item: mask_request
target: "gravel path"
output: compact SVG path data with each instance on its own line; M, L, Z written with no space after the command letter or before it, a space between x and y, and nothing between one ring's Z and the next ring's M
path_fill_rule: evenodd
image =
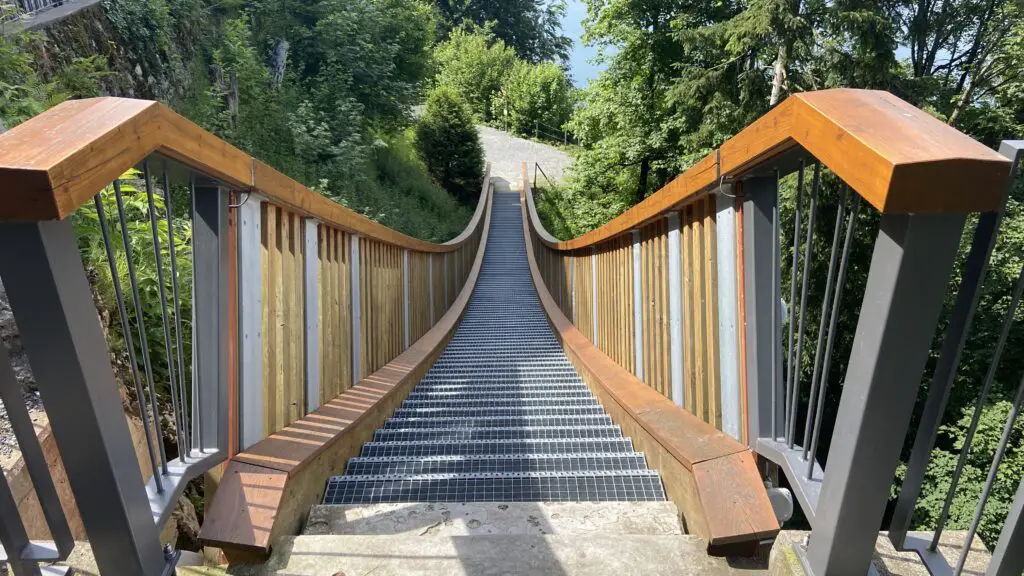
M504 178L512 182L518 179L521 173L521 162L528 162L531 178L533 173L533 162L538 163L543 171L554 180L561 180L568 167L572 164L572 160L568 154L555 147L516 137L506 132L484 126L477 126L486 160L492 164L491 175Z

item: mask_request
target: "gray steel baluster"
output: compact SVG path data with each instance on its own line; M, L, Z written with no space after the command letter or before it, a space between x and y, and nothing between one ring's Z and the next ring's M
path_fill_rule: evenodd
M188 433L190 429L190 420L188 412L188 401L187 388L185 382L184 353L182 330L180 303L174 232L172 197L168 174L169 168L166 158L163 162L163 181L166 216L168 228L168 239L171 276L177 363L178 367L177 371L182 423L185 432L182 436L185 442L185 454L189 453L191 449L191 439Z
M154 452L152 433L150 427L144 392L138 370L138 363L134 346L134 342L117 269L115 257L101 195L97 194L94 198L98 217L112 278L112 282L123 334L125 338L140 414L142 420L151 467L154 472L158 469L156 456ZM163 491L162 481L159 474L154 474L155 485L159 493Z
M789 307L788 335L786 375L787 402L784 421L786 429L784 435L788 442L789 436L789 424L792 419L794 388L795 363L795 355L794 340L797 311L796 307L797 287L797 271L800 259L799 243L803 200L804 176L804 162L801 158L798 173L798 181L796 191L793 231L793 242L790 281L791 285Z
M838 250L846 199L846 189L838 205L832 246L820 323L816 348L814 367L811 383L811 391L806 418L803 442L803 449L802 458L807 460L813 425L812 418L815 412L810 408L816 405L817 396L820 392L821 382L819 378L823 355L828 316L825 312L829 310L833 288L834 274L838 256Z
M193 365L192 369L193 383L193 417L192 422L194 430L194 440L193 445L198 444L200 452L204 449L202 419L202 404L201 395L195 393L196 381L196 340L195 336L196 316L195 296L196 292L195 269L196 265L195 258L195 246L193 241L192 315L193 333ZM189 185L191 221L193 225L193 235L196 219L197 221L196 210L195 174L191 174Z
M803 341L805 332L805 312L807 303L808 283L810 272L812 245L820 180L821 164L816 162L812 183L808 220L808 229L806 234L805 249L801 282L801 294L799 308L799 320L795 356L795 372L793 390L790 400L791 402L790 419L788 423L787 438L788 447L792 449L795 443L796 425L801 387L800 382L800 368L802 364Z
M1020 380L1013 404L1004 426L999 444L989 469L984 486L975 510L971 525L965 538L964 544L953 572L954 576L959 576L962 572L970 549L970 545L976 535L986 503L991 491L999 467L1005 454L1010 437L1024 401L1024 377Z
M148 160L143 162L143 169L152 235L152 243L157 271L158 289L161 307L161 319L164 336L165 352L167 358L169 379L167 383L171 393L172 409L175 421L175 437L179 450L179 460L185 464L185 446L182 441L183 431L183 423L181 419L176 381L176 373L173 356L167 305L167 299L158 223Z
M854 194L849 222L843 248L835 293L832 303L831 315L821 379L819 383L819 392L815 409L814 428L810 444L807 474L807 479L813 479L813 475L816 452L819 438L826 390L838 318L838 314L842 299L842 294L845 282L852 240L856 227L856 221L859 209L859 196ZM842 203L845 204L849 191L849 187L844 187L844 191ZM812 408L809 404L808 411Z
M1011 329L1014 322L1014 317L1024 291L1024 268L1022 266L1013 294L992 359L980 392L976 401L974 410L951 481L929 549L935 551L948 518L952 502L955 496L957 486L966 464L981 415L997 370Z
M163 438L155 384L143 316L143 310L139 291L135 266L131 248L120 183L114 180L114 187L126 260L133 297L144 367L149 388L150 401L153 417L157 443L160 455L160 468L163 473L167 473L167 458L162 439ZM160 473L154 468L154 478ZM162 488L158 483L158 492L162 492Z
M782 354L781 345L782 332L781 321L781 273L780 238L779 205L777 200L773 205L772 226L772 266L773 270L772 281L772 330L771 353L772 365L771 388L771 432L773 440L779 438L778 416L780 399L784 404L785 400L779 398L781 382L781 358ZM776 180L776 190L778 190L779 175L777 170L774 175Z

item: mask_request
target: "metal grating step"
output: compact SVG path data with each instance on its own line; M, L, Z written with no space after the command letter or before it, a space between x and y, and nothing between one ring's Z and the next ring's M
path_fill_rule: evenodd
M561 398L529 398L519 397L497 398L443 398L421 399L408 399L404 401L402 408L427 407L467 408L474 407L542 407L554 405L601 406L595 397Z
M369 442L363 445L361 457L414 457L494 454L501 455L530 454L587 453L595 452L608 453L634 453L631 441L626 438L584 438L572 440L559 440L545 439L512 441L498 440L479 440L438 442L434 441L404 442Z
M620 471L646 470L646 461L642 454L587 453L575 454L563 454L483 455L410 458L406 457L386 458L374 458L354 457L349 460L345 475L392 475L495 473Z
M406 429L417 428L421 429L442 428L475 428L566 427L612 426L613 422L609 416L605 414L574 416L474 416L454 420L450 418L424 417L392 417L385 422L384 429Z
M655 472L638 472L629 475L586 473L555 475L530 474L518 475L474 475L377 477L371 476L335 477L331 479L325 493L324 504L412 502L486 502L559 501L658 501L666 499L660 479Z
M477 393L469 391L427 391L421 392L415 389L409 396L409 400L451 399L510 400L545 400L552 402L564 400L593 398L591 392L585 387L579 390L570 390L554 393L541 391L519 390L501 390L482 393Z
M421 428L402 429L388 428L378 429L374 435L374 441L381 442L425 441L502 440L567 439L602 437L610 438L621 437L621 430L616 426L598 426L504 427L482 428Z
M394 413L394 418L405 417L456 418L481 417L512 417L604 415L605 413L601 406L573 406L552 405L543 407L471 408L444 408L440 407L424 408L400 408Z

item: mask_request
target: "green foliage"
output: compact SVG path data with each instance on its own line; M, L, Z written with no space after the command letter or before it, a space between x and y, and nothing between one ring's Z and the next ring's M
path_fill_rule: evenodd
M498 39L514 50L518 57L532 63L556 60L566 61L573 41L561 33L561 22L566 10L565 0L436 0L436 4L450 27L457 28L469 26L488 27Z
M513 50L507 47L501 39L495 39L487 29L469 30L457 29L452 31L447 40L438 45L434 52L435 66L437 70L435 85L453 90L464 98L479 121L487 122L491 120L491 100L500 91L510 69L515 65L517 58Z
M491 104L492 116L507 126L510 131L522 135L532 135L539 125L547 130L562 130L564 124L568 121L574 106L574 90L564 70L556 64L549 62L533 64L518 60L509 72L502 88L494 97Z
M1001 400L984 407L949 514L948 529L965 530L969 527L1011 406L1009 401ZM932 456L926 473L925 486L913 517L914 525L923 527L936 527L965 438L973 414L973 406L968 406L959 412L956 421L941 427L938 441L939 449ZM993 489L983 513L978 534L990 549L994 549L1017 488L1024 474L1024 450L1021 445L1024 438L1024 420L1018 420L1013 429L1006 456L999 468ZM905 473L905 466L901 466L898 475L901 479Z
M473 205L479 196L483 175L483 150L468 106L454 91L443 87L434 90L428 98L425 112L416 127L416 143L421 157L430 173L441 186L466 205Z
M142 308L142 318L155 378L162 393L166 393L169 379L168 360L165 349L156 255L153 249L148 197L140 171L130 170L119 178L129 242L128 246L136 272ZM126 341L120 325L112 275L100 226L99 214L94 202L86 202L73 214L72 219L83 260L94 282L95 290L104 310L113 312L106 316L109 345L117 357L127 352ZM187 218L174 218L175 252L181 311L182 337L185 342L191 341L191 224ZM115 257L116 270L132 327L138 325L132 299L126 252L113 187L109 186L100 193ZM161 190L154 190L154 201L166 293L169 300L173 289L170 267L170 246L165 204ZM137 332L132 333L137 358L141 361L141 344ZM184 362L189 367L191 350L186 346Z

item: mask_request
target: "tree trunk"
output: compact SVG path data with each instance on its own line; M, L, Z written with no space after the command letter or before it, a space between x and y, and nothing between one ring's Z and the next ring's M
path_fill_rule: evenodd
M287 40L282 38L278 40L273 51L271 63L272 87L276 89L282 84L285 74L289 44Z
M785 90L787 90L786 73L786 67L788 63L788 50L785 42L779 48L778 54L774 66L774 75L772 85L772 89L769 102L770 107L774 107L781 99Z
M650 156L645 156L642 160L640 166L640 171L637 188L633 204L636 204L640 202L645 198L650 174Z

